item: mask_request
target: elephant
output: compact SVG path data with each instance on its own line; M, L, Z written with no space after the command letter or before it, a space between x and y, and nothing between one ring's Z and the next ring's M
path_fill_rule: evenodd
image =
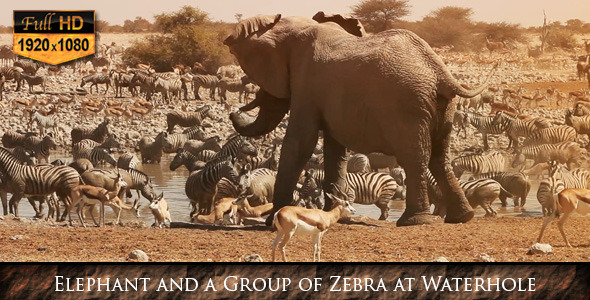
M362 24L355 19L319 12L312 19L303 17L283 17L279 14L253 17L238 23L224 42L251 80L261 87L255 99L229 115L236 132L246 136L259 136L271 132L289 111L289 120L282 148L274 192L274 212L290 203L300 173L313 151L321 131L324 137L325 179L323 186L326 191L332 190L331 183L344 189L347 167L346 148L358 153L378 152L395 156L407 175L406 208L396 225L402 226L432 223L436 218L430 212L427 190L426 168L430 169L441 188L447 209L445 223L463 223L473 218L474 213L450 168L448 153L450 135L455 107L451 100L457 95L466 98L475 97L487 88L487 83L497 66L493 67L482 85L473 89L463 87L451 74L441 59L424 40L408 30L390 30L371 35L365 34ZM259 106L258 116L245 113ZM271 216L267 221L268 226L273 221Z

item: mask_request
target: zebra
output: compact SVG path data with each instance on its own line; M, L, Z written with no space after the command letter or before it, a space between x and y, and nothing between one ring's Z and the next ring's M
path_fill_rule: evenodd
M244 102L242 100L245 90L245 85L251 82L250 81L247 76L243 76L243 77L238 79L230 78L225 77L220 79L217 85L219 89L219 95L222 103L228 99L226 95L227 91L232 92L239 92L238 99L240 103Z
M215 194L214 201L216 202L221 199L226 198L237 198L239 195L238 186L237 184L232 182L229 178L222 177L217 184L217 193Z
M42 139L36 136L28 136L25 140L23 146L26 149L34 153L39 162L43 162L48 163L50 160L50 150L53 149L55 150L57 145L56 144L51 133L49 133Z
M205 162L200 160L195 156L191 153L182 149L178 149L176 154L170 164L170 171L174 171L181 166L184 165L190 173L191 172L196 171L201 169L205 166Z
M519 141L519 137L527 137L534 132L540 129L544 129L549 127L548 122L544 119L534 118L527 120L521 120L517 118L510 116L506 113L502 111L498 111L496 115L493 120L492 125L497 126L502 123L501 127L505 128L505 131L509 138L508 148L512 147L517 148Z
M16 91L20 91L21 81L21 75L23 71L23 69L19 67L10 67L4 66L6 67L0 67L0 77L4 77L4 81L6 81L14 79L17 84Z
M8 131L3 134L2 139L1 141L4 147L9 148L14 148L18 146L23 146L27 137L31 136L35 136L38 134L34 132L26 132L24 133L16 131Z
M180 77L176 78L172 78L167 81L168 87L168 93L170 97L171 101L172 100L176 97L176 99L180 100L182 96L182 91L185 91L186 94L186 87L183 81L182 81Z
M72 150L73 156L76 157L80 151L87 149L91 149L95 147L100 147L108 149L113 148L120 148L120 144L117 140L117 136L114 134L110 134L101 144L95 141L90 139L84 139L77 143L73 145Z
M586 116L590 115L590 108L584 104L582 103L577 103L573 111L572 112L573 116L578 116L578 117L582 116ZM588 74L590 75L590 71Z
M509 195L512 195L504 189L501 184L492 179L483 178L485 179L478 179L466 181L459 179L458 181L461 188L462 188L469 203L474 208L480 205L486 212L486 216L492 216L497 214L491 205L495 199L499 198L499 195L503 192Z
M189 217L193 218L197 213L197 209L199 214L210 214L213 203L213 199L216 193L217 183L224 177L228 178L232 183L237 184L238 182L238 175L231 160L225 159L216 163L208 165L201 170L192 172L187 179L185 187L185 192L187 196L191 201L192 210Z
M137 149L135 150L141 152L142 162L144 164L149 162L154 163L160 163L163 152L165 135L168 133L164 132L160 132L153 141L148 137L143 137L138 143Z
M565 120L565 124L573 127L577 133L578 134L589 134L590 136L590 116L585 116L577 117L573 115L573 111L570 109L566 111Z
M248 199L251 205L255 206L273 202L274 187L276 178L276 171L264 168L261 168L252 170L250 164L246 164L242 167L239 167L238 180L238 191L239 195L244 196L249 195Z
M558 143L571 141L575 141L577 136L576 130L572 127L565 125L561 126L557 126L539 130L533 133L523 142L523 146L534 146L544 144L554 144Z
M398 187L397 182L389 174L376 172L372 172L368 173L348 173L346 176L347 189L346 193L349 199L354 199L354 203L365 205L369 205L374 204L381 210L381 214L378 220L386 220L389 213L389 201L393 199ZM324 178L324 172L321 170L314 170L311 176L315 179L318 186L323 186Z
M98 84L104 84L106 85L106 89L104 93L106 95L110 86L111 86L111 79L110 74L106 73L95 73L97 74L93 74L85 76L81 79L81 82L80 87L84 87L86 83L90 82L92 83L90 87L90 93L92 93L92 87L95 86L96 88L96 92L99 93Z
M199 94L199 90L201 87L206 88L210 90L209 94L210 100L215 100L215 91L217 87L219 80L216 76L212 75L204 75L198 74L193 76L193 87L194 95L196 100L202 100Z
M107 163L113 166L116 166L117 162L114 157L110 152L108 148L105 148L100 145L92 148L83 148L78 150L73 157L74 160L84 158L89 160L95 166L103 163Z
M10 206L16 217L19 216L18 209L18 203L23 196L44 196L55 192L65 204L67 199L71 197L71 190L80 184L80 177L77 171L67 166L60 166L56 167L52 166L43 167L27 166L22 164L6 149L0 147L0 172L4 175L2 181L6 183L7 191L13 194L10 200Z
M36 76L30 75L23 73L22 75L21 73L21 78L26 81L29 87L29 91L30 93L34 93L34 86L37 85L41 85L42 89L43 89L43 93L46 93L45 79L44 76Z
M164 136L164 146L163 151L166 153L175 153L179 149L183 148L184 144L190 140L196 139L201 140L207 139L205 133L199 126L194 126L179 134L169 134L166 132Z
M217 152L222 149L220 143L222 139L218 136L213 136L201 142L196 140L190 140L183 145L183 149L190 152L195 156L203 150L211 150Z
M202 124L203 120L207 117L214 119L213 112L210 105L206 105L193 112L182 112L174 111L166 114L167 124L168 128L167 129L168 133L172 133L176 125L183 127L189 127L198 126Z
M483 140L484 146L484 150L488 150L489 148L487 137L488 134L500 134L506 131L505 125L502 123L494 124L494 117L487 117L472 113L468 112L465 112L465 123L470 124L475 127L478 131L482 133Z
M434 205L433 215L437 215L441 217L445 217L446 213L446 207L442 197L442 192L437 183L436 180L429 169L426 169L427 189L428 197L430 205Z
M110 121L107 117L97 127L93 129L89 128L81 128L77 127L72 129L71 132L72 145L77 143L84 139L90 139L95 141L101 144L109 135L109 130L108 126Z
M575 169L570 172L564 171L562 165L557 165L555 172L550 176L561 180L566 188L570 188L587 189L590 187L590 171L582 169Z
M119 156L117 162L117 166L115 167L120 168L125 170L134 169L140 171L142 171L142 164L135 154L125 151L124 153Z
M106 57L99 57L95 56L90 59L91 64L92 64L94 69L96 70L98 66L99 67L105 67L109 68L111 63L109 59Z
M18 60L14 62L13 66L15 67L19 67L23 70L22 74L27 74L33 76L35 76L38 70L41 66L42 65L36 62L22 60Z
M130 83L133 75L123 72L115 70L111 70L111 75L115 90L115 97L122 97L122 88L127 87L132 96L135 97L137 93L136 87L139 85Z
M247 155L240 160L240 163L246 164L250 164L252 167L252 169L262 169L260 168L269 169L274 171L278 171L279 160L280 154L280 150L276 145L271 148L271 155L266 158L257 156L253 156Z
M456 177L460 178L464 171L469 171L475 175L483 173L496 172L500 172L504 170L505 161L504 156L497 152L493 152L486 155L470 155L466 156L458 157L452 160L451 166Z
M471 177L470 180L477 179L483 179L485 178L494 180L501 184L503 188L507 191L512 195L515 207L519 206L523 208L526 202L526 198L531 188L531 185L527 175L521 172L493 172L476 175ZM504 193L500 193L500 199L504 208L506 205L506 199L508 195Z
M547 216L553 213L554 207L554 199L558 193L565 189L564 183L559 179L552 177L542 180L539 185L537 192L537 199L540 204L542 208L543 216Z
M38 125L40 132L41 136L45 135L45 128L52 128L53 132L53 134L57 136L57 130L58 118L59 118L56 114L45 116L41 115L37 110L33 109L31 112L30 119L30 124L32 124L33 120Z
M12 50L12 46L6 45L1 45L0 48L0 65L9 65L11 62L15 60L15 56Z
M352 173L371 172L371 167L369 159L366 155L358 153L349 156L347 166L347 172Z
M235 135L235 136L231 138L224 144L219 152L217 152L213 159L223 157L230 156L236 158L240 157L242 158L248 155L253 156L257 156L258 152L256 148L247 140L247 138L239 135Z
M10 148L6 148L14 157L22 163L26 165L35 165L37 164L37 160L33 152L29 150L28 150L21 146L16 146L18 147Z
M569 168L574 164L579 165L581 156L581 154L585 152L585 149L582 149L578 143L574 142L564 142L556 144L544 144L536 146L530 146L515 150L515 156L511 167L515 168L521 165L521 172L525 166L526 159L533 159L534 161L533 165L550 161L556 161L567 164Z

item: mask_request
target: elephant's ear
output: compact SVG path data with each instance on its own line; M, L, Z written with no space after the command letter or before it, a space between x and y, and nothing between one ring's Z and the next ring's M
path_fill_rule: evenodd
M321 11L314 15L312 19L318 22L318 23L333 22L337 24L349 33L359 37L365 36L366 32L363 26L358 19L356 19L349 15L335 14L327 14Z
M225 39L224 44L229 46L239 40L247 37L259 31L263 30L267 30L273 27L281 18L281 13L273 16L269 15L257 16L249 18L237 24L232 33L229 37Z

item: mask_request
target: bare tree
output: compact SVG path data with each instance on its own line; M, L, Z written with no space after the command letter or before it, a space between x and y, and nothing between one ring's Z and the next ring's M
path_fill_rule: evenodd
M543 9L544 17L544 22L541 30L540 37L541 41L541 45L540 49L541 55L544 51L544 49L546 42L547 38L549 31L548 33L547 20L546 15L544 10Z
M408 15L410 6L408 3L409 0L363 0L352 8L353 16L359 19L361 22L369 32L379 32L393 28L395 22L400 19Z

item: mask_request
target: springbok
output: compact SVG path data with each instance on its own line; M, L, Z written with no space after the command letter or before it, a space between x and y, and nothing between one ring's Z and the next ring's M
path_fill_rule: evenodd
M560 212L564 214L558 222L558 227L562 235L567 246L572 247L565 234L563 227L570 214L574 211L582 215L590 214L590 190L586 189L565 189L560 192L554 202L554 212L545 218L541 231L537 240L538 244L541 240L542 236L547 225L552 221L555 216L559 217Z
M275 213L273 224L277 230L277 236L272 245L272 260L275 261L275 252L277 246L281 249L283 260L287 262L285 247L293 235L311 235L314 252L314 261L321 261L321 238L328 228L338 221L342 217L354 214L355 210L348 201L343 200L327 192L326 196L331 199L335 206L328 212L318 209L308 209L303 207L289 206L285 206ZM335 190L341 195L345 194L335 187Z

